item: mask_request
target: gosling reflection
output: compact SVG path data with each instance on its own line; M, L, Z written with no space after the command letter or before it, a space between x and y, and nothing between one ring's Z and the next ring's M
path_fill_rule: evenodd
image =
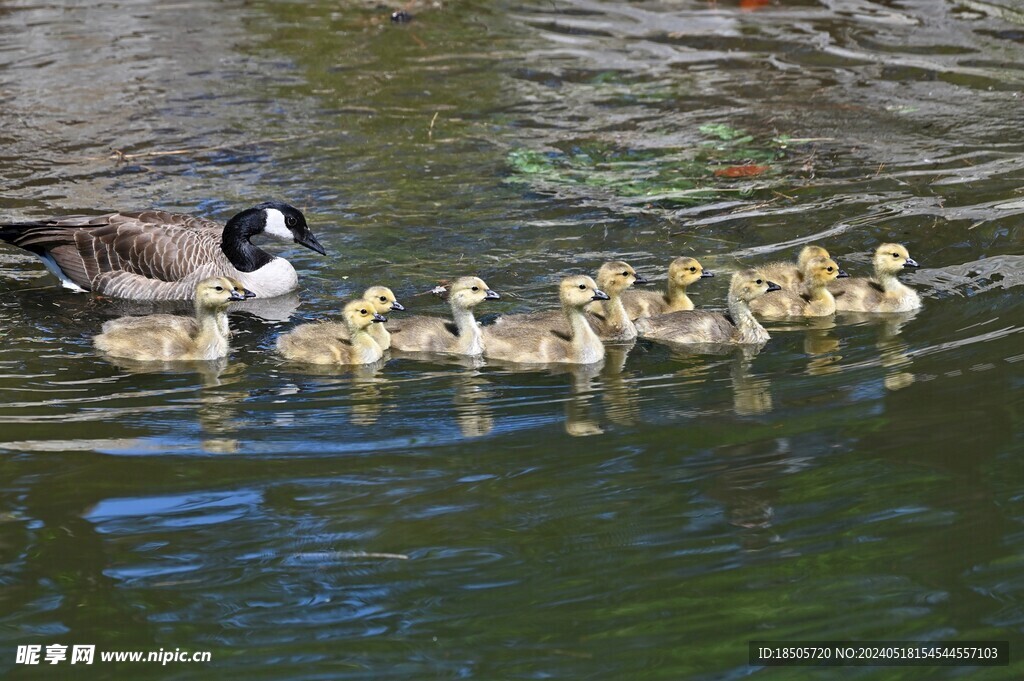
M900 337L902 328L918 314L918 310L884 314L847 312L842 314L842 321L863 324L870 324L876 327L878 331L876 345L878 352L878 362L886 370L883 382L886 388L891 391L897 391L912 385L916 380L915 373L906 370L912 363L908 345Z
M751 371L751 358L741 352L735 354L730 374L733 394L733 400L734 410L737 415L758 415L772 412L773 404L770 388L770 380L765 376L755 376Z
M300 363L286 363L288 372L313 377L337 379L326 383L347 384L349 405L350 420L354 425L371 426L378 422L384 407L388 382L381 372L389 357L386 352L381 360L369 364L347 365L324 365ZM288 383L276 392L283 398L307 392L307 388L303 382ZM276 414L275 419L280 426L293 425L296 413L292 411L283 411Z
M591 365L574 365L569 369L571 390L569 398L565 403L565 430L568 435L576 437L599 435L605 432L601 426L599 418L596 412L596 396L603 392L600 379L602 364Z
M605 415L611 423L623 426L634 426L640 419L640 392L636 383L628 380L624 373L626 361L635 344L634 340L628 343L610 344L606 346L605 366L601 372L601 394Z
M473 368L452 375L454 391L452 400L456 421L463 436L469 438L483 437L494 429L494 414L490 405L493 398L489 381L478 371Z

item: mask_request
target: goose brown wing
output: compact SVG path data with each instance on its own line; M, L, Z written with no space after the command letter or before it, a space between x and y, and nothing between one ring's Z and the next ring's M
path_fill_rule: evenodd
M71 217L45 222L3 227L1 237L15 245L40 255L49 256L72 281L84 288L91 288L96 277L103 273L122 272L167 282L177 281L187 276L201 265L212 261L219 255L222 227L217 223L197 217L157 211L145 211L136 213L116 213L94 217L84 216Z

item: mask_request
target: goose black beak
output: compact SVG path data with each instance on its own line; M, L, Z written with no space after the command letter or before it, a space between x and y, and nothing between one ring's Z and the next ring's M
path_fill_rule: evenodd
M394 311L405 311L406 308L403 305L396 301L395 300L392 304L390 309Z
M604 292L598 289L595 289L591 300L609 300L609 296Z
M387 317L382 316L378 313L374 313L372 320L373 322L382 323L387 321Z
M497 292L490 289L485 289L485 296L484 300L498 300L501 296Z
M713 277L715 276L713 272L712 271L704 270L703 272L702 270L701 278L706 278Z
M837 275L837 278L848 278L849 274L844 270L840 269Z
M905 268L916 268L920 265L913 259L908 257L905 262L903 266Z
M633 276L635 276L634 284L638 284L642 285L651 283L651 281L638 273Z
M326 255L325 249L311 232L307 230L300 236L295 236L295 242L322 255Z
M775 283L770 281L766 281L768 288L766 292L769 292L781 290L781 286Z

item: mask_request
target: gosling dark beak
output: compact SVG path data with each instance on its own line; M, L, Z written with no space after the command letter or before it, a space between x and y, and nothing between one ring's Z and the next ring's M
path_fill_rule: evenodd
M301 245L322 255L326 255L326 251L313 234L308 229L300 236L295 236L295 243Z
M242 301L246 299L255 297L255 293L252 292L246 289L242 289L242 292L240 292L236 289L232 289L229 295L229 301Z
M713 272L707 270L703 270L701 276L701 278L706 278L713 277L715 276Z
M500 299L500 295L495 291L489 289L485 289L485 296L484 300L496 300Z
M378 313L374 313L372 320L372 322L382 323L387 321L387 317L382 316Z
M903 266L906 268L916 268L920 265L913 259L908 257L905 262Z
M609 296L604 292L598 289L595 289L591 300L609 300Z
M848 278L849 274L843 270L841 268L837 274L837 278Z
M650 280L637 273L635 275L635 279L634 284L638 284L642 285L651 283Z
M769 292L781 290L781 286L775 283L770 281L766 281L768 288L766 292Z
M396 301L395 300L392 304L390 309L394 311L405 311L406 308L403 305Z

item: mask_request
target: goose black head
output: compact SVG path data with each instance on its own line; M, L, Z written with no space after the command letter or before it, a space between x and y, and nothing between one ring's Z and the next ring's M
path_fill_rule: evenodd
M322 255L326 254L325 250L310 230L301 211L283 202L265 202L255 207L263 225L255 234L263 234L285 241L293 241Z

